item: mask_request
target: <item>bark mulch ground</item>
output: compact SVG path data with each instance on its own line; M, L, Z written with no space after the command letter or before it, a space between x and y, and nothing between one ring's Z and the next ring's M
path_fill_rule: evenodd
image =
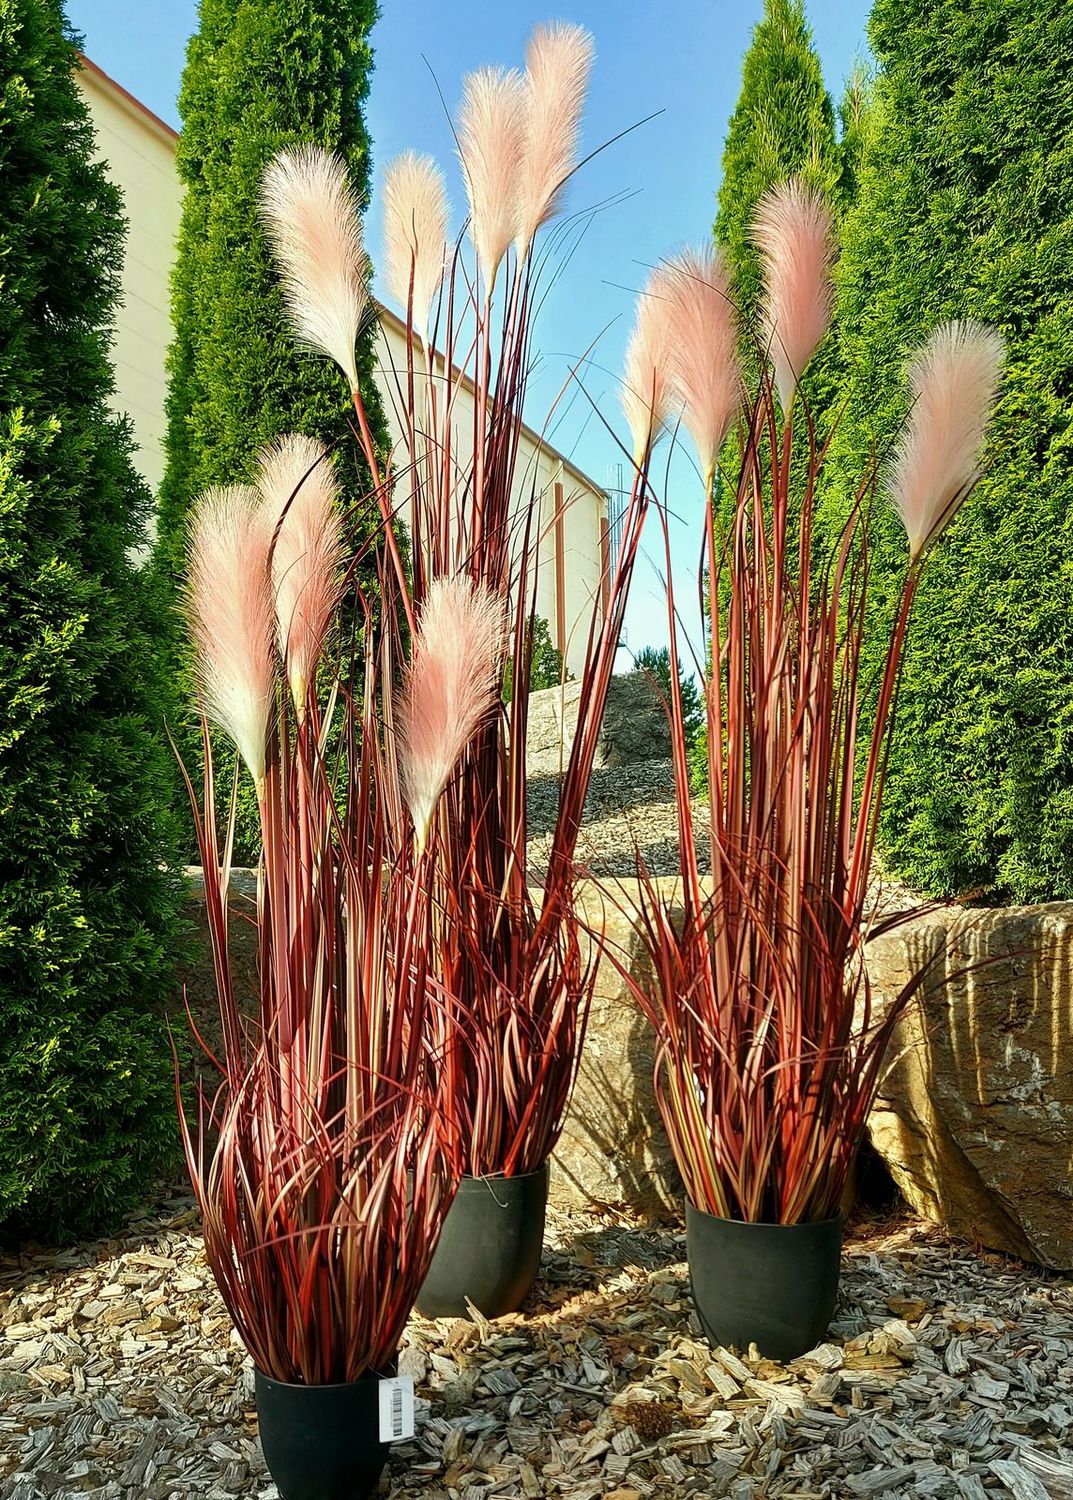
M1073 1283L969 1248L910 1218L858 1225L847 1241L840 1306L827 1342L789 1367L706 1346L692 1319L682 1233L612 1216L552 1214L540 1285L527 1313L496 1323L411 1321L400 1367L416 1378L419 1399L417 1437L393 1451L384 1491L397 1500L655 1500L659 1497L843 1497L1043 1500L1073 1492ZM0 1260L0 1490L3 1500L92 1497L96 1500L188 1500L275 1496L257 1442L250 1371L203 1259L197 1216L190 1198L174 1192L151 1205L116 1238L62 1251L27 1252Z

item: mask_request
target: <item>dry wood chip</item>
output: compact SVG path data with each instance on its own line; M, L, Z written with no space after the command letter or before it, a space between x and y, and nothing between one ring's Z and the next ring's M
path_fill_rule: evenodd
M978 1475L974 1473L966 1473L956 1475L956 1482L958 1494L964 1500L987 1500L988 1493Z
M755 1395L762 1399L794 1409L801 1410L806 1406L806 1394L799 1387L760 1379L750 1379L745 1382L745 1391Z
M1048 1492L1039 1479L1020 1463L1014 1460L997 1458L990 1461L989 1468L1002 1482L1008 1491L1017 1500L1049 1500Z
M719 1347L713 1351L716 1358L728 1372L732 1376L741 1384L750 1378L751 1373L748 1367L729 1350Z

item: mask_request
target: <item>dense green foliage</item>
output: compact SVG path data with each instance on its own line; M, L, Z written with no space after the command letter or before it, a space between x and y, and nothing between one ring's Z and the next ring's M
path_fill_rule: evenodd
M1056 0L876 0L870 36L881 71L865 135L858 205L844 228L839 322L851 372L851 405L836 454L845 489L877 445L881 453L906 409L901 377L904 353L942 317L974 315L999 325L1008 340L1010 361L989 455L989 473L935 554L916 605L882 828L888 859L897 872L931 893L980 889L1017 900L1073 896L1073 155L1073 6ZM905 563L904 533L885 515L875 529L878 592L889 597Z
M106 1224L145 1190L164 1153L177 1147L167 1034L154 1010L171 978L167 954L178 892L160 866L168 851L164 806L171 774L161 746L159 684L148 628L152 598L127 553L142 541L151 498L132 467L130 431L107 410L113 380L108 357L124 231L119 195L92 160L93 136L74 77L78 59L58 0L0 0L0 168L5 210L0 226L0 722L0 1219L8 1228L60 1236Z
M183 124L176 163L186 191L173 284L174 339L169 358L167 465L161 492L156 570L172 594L182 575L186 521L191 502L208 485L248 480L260 445L283 432L302 431L335 446L355 547L375 525L375 505L363 503L369 484L350 433L347 384L333 363L296 347L257 208L262 169L278 150L299 143L317 143L342 154L358 194L367 196L370 179L369 141L362 114L373 60L367 37L376 16L376 0L201 0L198 31L190 40L179 103ZM387 439L373 378L376 350L371 326L359 351L359 372L375 435ZM252 856L256 842L252 793L246 780L239 855ZM188 725L181 738L184 757L197 755L197 738ZM176 626L173 659L184 661L184 646Z
M846 82L838 108L840 167L839 189L837 201L841 212L846 212L856 200L861 157L867 132L874 79L858 64Z

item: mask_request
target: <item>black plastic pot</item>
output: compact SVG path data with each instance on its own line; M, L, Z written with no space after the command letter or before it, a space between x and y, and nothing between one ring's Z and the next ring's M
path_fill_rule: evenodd
M379 1441L379 1376L370 1373L353 1383L313 1386L279 1382L255 1371L255 1390L261 1443L265 1460L282 1500L364 1500L376 1492L390 1446Z
M447 1215L441 1237L417 1301L417 1309L424 1317L468 1317L467 1298L485 1317L496 1318L521 1308L536 1279L542 1251L549 1173L547 1164L536 1172L518 1177L463 1177Z
M821 1222L785 1225L749 1223L710 1216L687 1203L687 1252L694 1303L704 1332L712 1344L746 1349L753 1342L764 1357L787 1362L821 1343L831 1321L838 1290L843 1224L841 1216Z

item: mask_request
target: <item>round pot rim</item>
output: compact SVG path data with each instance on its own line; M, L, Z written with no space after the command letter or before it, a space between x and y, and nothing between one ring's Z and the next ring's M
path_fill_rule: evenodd
M803 1220L790 1223L782 1223L775 1221L751 1221L733 1218L711 1213L698 1207L687 1198L686 1203L688 1211L703 1218L745 1229L761 1229L794 1230L827 1228L837 1225L845 1225L846 1216L838 1213L823 1220Z
M254 1365L255 1376L260 1381L279 1389L315 1393L337 1392L352 1389L358 1386L387 1378L394 1378L394 1372L389 1371L384 1373L368 1370L351 1381L310 1384L303 1382L284 1381L266 1374L258 1366Z
M503 1172L479 1174L464 1173L459 1180L459 1188L469 1184L482 1184L519 1183L536 1179L550 1172L550 1160L543 1163L540 1167L531 1172L520 1174L507 1175Z

